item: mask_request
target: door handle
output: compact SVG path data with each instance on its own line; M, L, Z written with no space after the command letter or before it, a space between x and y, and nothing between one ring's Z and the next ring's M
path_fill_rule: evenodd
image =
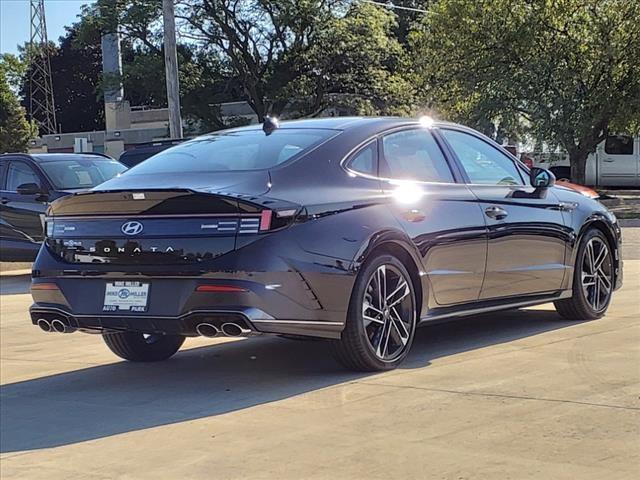
M488 217L496 220L500 220L506 218L508 215L507 211L499 207L496 206L492 206L485 209L485 213Z
M0 204L5 204L9 203L10 200L8 198L4 197L0 198Z

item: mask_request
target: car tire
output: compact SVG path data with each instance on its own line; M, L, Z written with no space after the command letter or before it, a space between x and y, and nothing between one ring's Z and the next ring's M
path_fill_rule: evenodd
M416 296L409 272L400 260L391 255L381 254L365 263L358 275L352 292L345 326L340 339L331 341L333 354L338 361L347 368L356 371L381 371L394 369L404 360L410 349L414 338L416 326ZM377 293L378 283L387 289L384 302ZM394 289L398 291L392 296Z
M145 334L133 332L118 332L118 333L103 334L104 341L111 351L121 358L134 362L150 362L166 360L176 353L184 343L185 337L177 335Z
M571 320L593 320L602 317L605 313L610 303L614 284L614 268L612 252L608 240L599 229L589 229L580 241L574 269L573 286L573 297L554 302L556 310L561 317Z

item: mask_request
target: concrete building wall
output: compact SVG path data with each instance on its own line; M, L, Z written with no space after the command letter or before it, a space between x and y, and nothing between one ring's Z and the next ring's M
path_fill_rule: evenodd
M86 145L87 150L99 153L104 153L117 159L123 151L134 147L135 145L168 138L168 129L165 125L157 128L128 129L111 131L79 132L62 134L48 135L32 140L29 149L30 153L42 152L57 153L70 153L78 150L80 144ZM78 142L77 139L86 139L86 142Z

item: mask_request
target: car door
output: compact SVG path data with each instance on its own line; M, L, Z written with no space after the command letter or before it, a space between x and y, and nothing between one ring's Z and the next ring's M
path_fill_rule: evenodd
M391 196L392 209L398 221L417 247L422 257L423 270L428 280L428 300L423 303L428 308L471 302L478 300L484 275L487 248L486 229L482 213L473 194L463 182L459 172L452 169L430 128L403 128L386 134L379 139L380 163L380 174L383 179L383 190Z
M1 193L1 214L3 229L2 234L5 239L33 243L42 241L44 234L43 226L47 205L47 196L44 194L24 195L17 192L18 186L30 183L37 183L44 192L49 188L46 182L30 164L21 160L10 160L6 168L4 188Z
M638 153L634 151L634 137L626 135L611 135L606 138L605 143L598 146L597 152L598 184L604 186L638 186Z
M512 158L484 138L469 131L447 127L440 130L443 136L467 177L469 187L479 201L488 230L488 242L486 271L480 296L483 300L503 297L542 293L560 290L567 268L565 261L566 244L571 239L566 231L560 203L550 188L540 192L530 185L523 169L518 166Z

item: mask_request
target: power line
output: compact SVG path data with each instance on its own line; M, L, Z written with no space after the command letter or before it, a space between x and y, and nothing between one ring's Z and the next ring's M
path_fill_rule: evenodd
M358 0L364 3L366 3L375 5L380 6L385 8L403 10L416 12L423 13L428 13L428 11L424 9L421 9L413 7L409 7L397 5L390 1L385 3L371 0Z

